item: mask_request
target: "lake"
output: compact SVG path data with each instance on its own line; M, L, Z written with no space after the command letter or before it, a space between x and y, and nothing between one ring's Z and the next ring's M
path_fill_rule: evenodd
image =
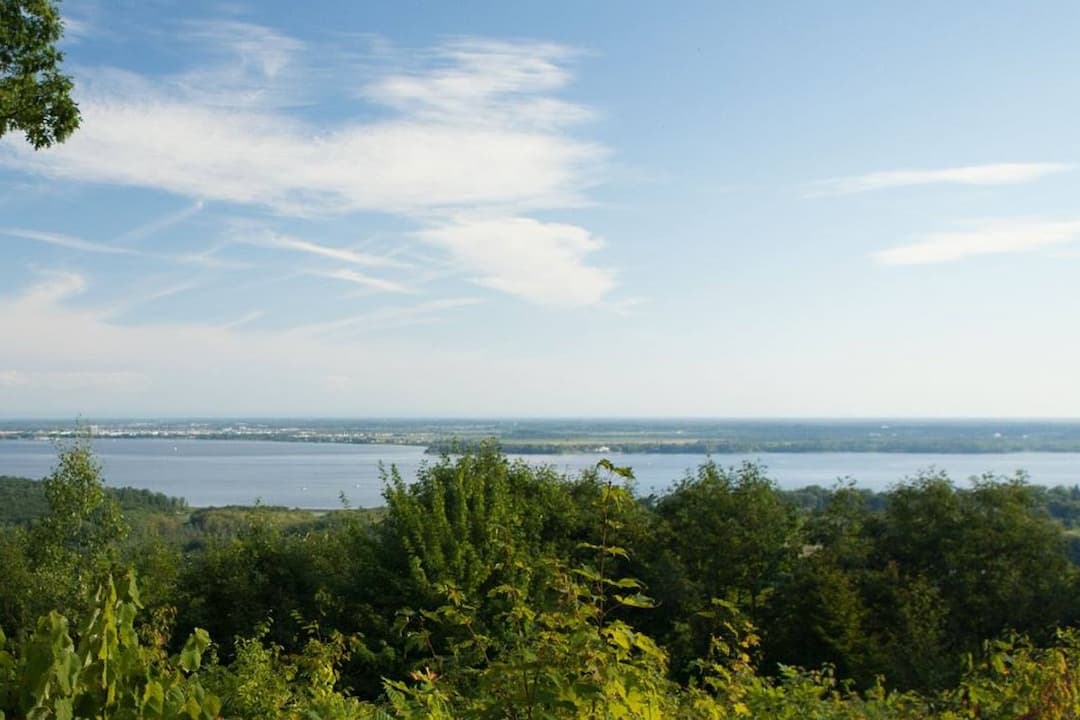
M317 509L338 507L341 492L355 508L382 505L379 465L396 465L406 481L413 478L421 462L434 460L417 446L223 440L101 439L93 443L108 485L140 487L184 498L193 506L248 505L260 500L265 504ZM712 456L719 464L732 465L747 460L762 462L781 487L795 488L813 484L828 486L840 477L851 477L862 487L879 489L929 467L944 469L957 481L986 472L1010 474L1019 469L1027 470L1033 483L1044 485L1072 485L1080 483L1080 453L950 454L818 453L762 453ZM662 490L706 459L696 454L614 454L611 461L634 468L639 491L644 494ZM44 440L1 440L0 445L0 474L39 478L49 473L56 459L54 444ZM528 463L552 465L571 474L594 465L601 456L592 454L523 456Z

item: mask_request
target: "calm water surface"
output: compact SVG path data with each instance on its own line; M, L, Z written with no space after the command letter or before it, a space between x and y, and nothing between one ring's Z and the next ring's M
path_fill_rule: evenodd
M405 480L413 478L422 461L433 459L416 446L220 440L98 439L92 445L104 467L107 485L145 488L184 498L193 506L262 503L307 508L337 508L342 492L353 506L368 507L382 504L379 465L396 465ZM928 467L943 469L958 480L987 472L1009 474L1023 468L1035 483L1045 485L1072 485L1080 483L1080 453L1024 453L991 455L844 453L762 453L713 456L720 465L733 465L748 459L766 464L770 476L785 488L830 484L841 477L852 477L860 486L879 489ZM706 459L702 454L625 454L610 456L614 463L634 467L640 493L662 490ZM39 478L47 475L55 461L56 451L49 441L5 440L0 441L0 474ZM524 456L531 464L550 464L571 474L594 465L600 456L591 454Z

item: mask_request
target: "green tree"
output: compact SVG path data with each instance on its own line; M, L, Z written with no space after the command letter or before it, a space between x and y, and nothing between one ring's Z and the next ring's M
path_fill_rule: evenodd
M319 598L324 595L330 569L321 561L325 544L322 533L291 535L274 526L267 516L271 511L259 508L250 512L250 525L238 537L212 543L202 552L187 558L177 579L178 627L185 632L197 627L204 627L215 637L251 636L270 619L274 620L266 632L270 641L284 645L290 650L304 622L321 616Z
M64 141L80 124L80 116L78 107L71 96L73 81L59 70L63 55L57 47L63 32L63 24L58 8L49 0L0 0L0 137L11 131L22 131L30 144L39 149Z
M80 440L69 446L59 448L57 466L44 482L49 511L33 525L27 534L26 552L29 563L34 569L31 610L35 616L57 608L78 617L83 601L109 572L118 559L119 545L130 532L116 501L106 493L100 465L93 455L87 440Z
M970 490L957 490L943 473L924 474L898 487L890 494L877 551L882 561L895 563L901 576L909 579L920 575L936 585L947 613L948 633L956 650L971 651L986 638L995 637L1007 629L1037 634L1060 623L1066 618L1069 584L1075 572L1068 559L1064 534L1060 525L1049 518L1023 475L1013 478L981 477Z
M957 489L944 474L929 471L894 487L884 497L884 508L877 512L868 511L865 495L851 487L842 487L806 522L807 546L775 598L763 627L767 656L773 661L811 667L827 662L865 688L873 684L875 675L884 674L892 686L926 690L947 687L959 678L963 656L978 651L983 641L1011 629L1033 635L1037 641L1049 640L1051 629L1069 620L1076 571L1067 558L1062 527L1048 517L1038 495L1022 478L978 478L971 489Z
M622 526L618 507L634 500L627 490L615 483L615 477L632 478L630 471L603 460L598 466L610 473L594 508L600 541L582 546L592 559L572 569L556 558L531 563L517 560L518 583L495 586L486 594L504 599L496 624L504 630L498 637L485 634L466 593L444 585L448 604L432 612L402 612L402 627L415 646L432 649L429 626L416 620L457 626L459 641L449 643L448 653L431 657L432 666L410 673L417 685L389 681L385 689L394 713L402 718L636 718L661 720L675 711L677 687L667 676L667 656L656 642L614 615L619 608L650 608L652 601L642 595L639 581L613 574L614 560L627 557L627 550L609 542ZM544 577L542 593L528 593L528 574L539 571Z
M668 557L650 562L652 570L645 575L650 591L668 611L685 618L706 607L712 598L724 598L733 601L748 613L752 622L759 623L764 607L779 581L788 571L801 549L798 517L794 506L776 487L759 466L748 463L730 470L709 462L682 480L655 505L661 527L656 536L657 550L667 551Z
M860 687L870 687L881 670L874 650L882 641L874 635L868 622L874 614L865 597L865 584L876 577L866 566L874 545L867 526L873 524L866 494L849 483L833 488L821 500L821 505L805 522L805 543L788 579L779 587L763 626L766 655L774 662L805 667L817 667L826 663L833 665L842 677L854 679Z
M36 595L34 591L34 572L27 553L27 532L21 528L0 528L0 598L0 627L5 627L10 631L28 628L34 619L34 609L38 607Z
M473 596L495 581L503 560L539 545L539 529L535 512L529 512L527 501L537 484L532 469L522 463L511 463L493 446L482 446L477 453L470 453L453 462L448 459L420 469L416 482L408 485L392 472L385 493L388 513L382 529L385 550L398 564L396 571L402 578L410 577L420 592L432 592L440 584L451 583Z

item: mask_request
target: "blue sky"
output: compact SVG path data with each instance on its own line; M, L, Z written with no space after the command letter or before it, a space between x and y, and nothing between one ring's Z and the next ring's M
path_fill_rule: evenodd
M116 3L67 1L65 50L85 121L65 145L37 153L14 134L0 141L0 417L293 415L312 416L1076 416L1079 405L1080 207L1077 5L1070 3L614 3L306 3Z

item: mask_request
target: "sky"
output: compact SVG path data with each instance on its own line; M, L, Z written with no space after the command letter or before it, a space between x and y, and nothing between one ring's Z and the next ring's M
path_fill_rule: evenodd
M1080 166L1079 5L1074 3L650 2L123 2L65 0L65 67L74 80L83 125L64 145L36 152L16 133L0 138L0 418L243 416L1073 417L1080 415Z

